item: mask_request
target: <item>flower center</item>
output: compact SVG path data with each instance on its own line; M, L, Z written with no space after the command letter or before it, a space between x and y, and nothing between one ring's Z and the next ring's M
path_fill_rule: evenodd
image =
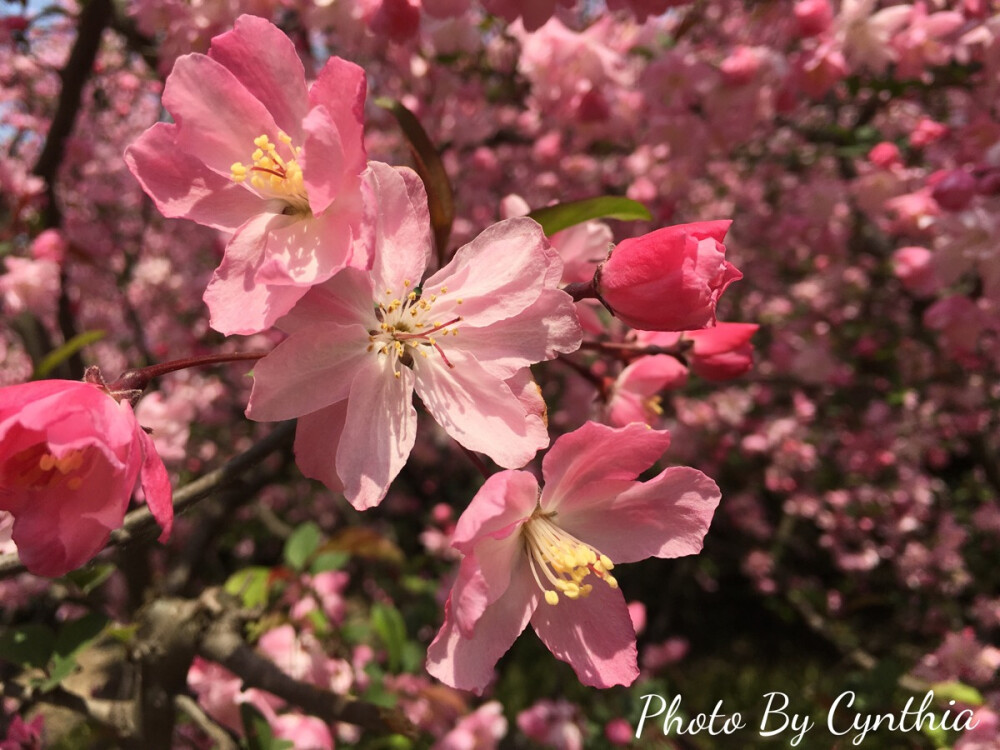
M433 313L434 303L448 292L447 287L442 287L438 293L423 297L419 290L411 288L412 282L405 279L403 290L398 293L391 289L385 289L382 300L375 299L375 315L379 323L378 328L369 330L369 344L366 351L388 356L393 359L393 368L396 379L401 376L397 363L412 367L414 354L427 358L429 350L436 350L449 368L454 367L438 342L438 337L457 336L459 331L454 325L462 320L460 315L446 321L436 320ZM461 304L462 300L458 299L455 304Z
M592 584L582 582L592 574L614 589L618 587L617 581L610 573L614 566L611 560L594 548L580 541L553 522L554 513L546 514L537 509L522 529L522 535L525 541L530 567L536 582L544 593L545 601L552 606L558 603L560 593L568 599L586 598L592 590ZM543 582L542 577L548 582L548 586Z
M264 197L281 199L287 203L292 213L309 213L309 205L302 170L297 161L302 147L293 146L291 137L279 129L278 138L288 156L283 158L278 152L278 146L270 141L269 137L263 134L254 139L255 150L251 156L253 163L249 168L239 161L231 165L231 177L234 182L245 183L249 177L249 185Z
M3 468L3 483L24 490L51 490L63 485L71 491L78 490L83 483L83 479L91 469L92 462L89 455L90 450L72 450L58 458L50 452L46 444L37 444L14 455Z

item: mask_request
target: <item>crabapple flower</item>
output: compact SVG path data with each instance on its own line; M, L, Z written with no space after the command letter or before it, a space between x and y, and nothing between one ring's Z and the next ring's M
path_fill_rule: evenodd
M540 493L535 475L522 471L506 471L490 476L458 521L452 545L464 555L446 606L444 624L428 650L427 671L452 687L480 691L490 682L495 664L529 623L554 656L570 664L583 684L596 687L631 684L638 675L635 634L625 600L612 573L615 564L653 557L669 558L698 553L721 495L716 484L701 472L685 467L670 467L648 482L636 478L658 460L669 445L669 434L637 423L618 429L591 422L557 440L542 461L545 484Z
M645 330L680 331L714 326L716 302L729 284L742 278L742 273L725 259L726 248L722 243L731 221L725 220L692 223L667 227L639 237L624 240L613 249L595 277L595 284L601 297L619 319L632 327Z
M644 346L655 346L672 347L683 341L690 341L690 348L684 355L693 372L706 380L721 382L739 377L752 369L754 348L751 340L760 327L756 324L718 321L715 327L684 332L680 334L666 332L636 331L635 342Z
M189 54L178 59L166 83L162 101L175 122L155 124L126 150L125 159L131 171L165 216L186 218L233 235L205 294L213 327L223 333L254 333L268 328L311 288L350 264L366 267L369 261L362 236L363 200L361 174L367 165L363 137L363 109L367 83L361 67L332 56L308 90L302 64L290 39L275 26L262 18L246 15L237 19L234 30L215 37L207 55Z
M624 368L611 386L605 410L607 422L614 426L622 426L635 422L653 424L664 414L659 393L664 390L680 388L686 383L688 373L686 367L674 357L665 354L640 357Z
M151 439L138 424L127 400L117 401L101 386L88 382L47 380L0 388L0 508L14 515L13 537L21 560L31 573L55 578L84 564L102 549L113 530L120 527L135 486L140 482L150 509L163 529L161 541L169 535L173 518L170 481Z
M495 224L457 252L449 264L421 283L432 250L427 202L422 183L412 170L371 162L370 184L380 210L375 229L374 265L370 272L349 268L313 290L277 326L291 335L255 366L254 383L247 414L251 419L269 421L299 417L295 448L297 462L303 473L343 492L358 510L378 505L414 446L417 416L411 400L415 390L431 416L463 447L484 453L505 468L523 466L548 442L544 405L526 367L579 347L582 335L570 296L556 288L563 264L534 220L517 218Z

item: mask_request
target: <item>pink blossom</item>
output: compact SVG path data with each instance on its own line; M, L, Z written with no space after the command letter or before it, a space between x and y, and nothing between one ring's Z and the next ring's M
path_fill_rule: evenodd
M712 381L724 381L733 379L747 373L753 366L753 347L751 339L760 327L756 324L727 322L720 322L713 328L685 332L684 337L694 342L690 355L691 370L704 379Z
M687 380L687 368L673 356L661 354L641 357L626 366L611 386L606 408L607 420L609 424L620 427L635 422L654 424L663 414L659 395L660 391L683 387Z
M360 67L332 56L308 91L303 67L290 40L274 25L255 16L241 16L232 31L214 38L208 55L192 54L179 58L167 81L162 100L175 123L157 123L126 150L127 165L165 216L186 218L234 234L205 294L215 328L224 333L252 333L268 328L311 288L348 265L366 266L369 260L360 238L363 209L361 173L365 168L366 156L362 138L365 77Z
M484 704L470 714L461 718L453 729L436 743L431 750L493 750L507 734L508 723L503 713L503 705L497 701L491 701Z
M34 574L57 577L84 564L102 549L113 530L120 527L136 484L141 484L151 511L163 528L161 541L169 537L173 516L169 478L149 436L140 427L127 400L117 401L102 387L88 382L47 380L0 388L0 509L14 514L13 538L22 562Z
M677 331L714 326L716 302L729 284L742 278L742 273L725 259L726 248L722 243L731 221L710 221L667 227L639 237L625 240L617 245L600 269L597 279L598 291L617 317L630 326L644 330Z
M942 170L931 175L927 179L927 184L932 187L931 195L938 205L948 211L960 211L966 208L978 191L978 182L972 174L964 169L953 169L951 170Z
M295 750L334 750L334 741L329 727L325 722L318 718L297 713L287 713L270 718L269 722L274 732L274 737L280 740L291 741Z
M31 255L36 260L43 260L61 264L65 258L68 248L68 244L61 231L54 229L45 229L31 242Z
M634 732L632 727L626 719L622 718L614 718L605 725L604 732L605 738L614 745L626 746L631 744L634 739Z
M984 706L975 710L969 722L970 729L964 733L954 745L952 750L994 750L1000 742L1000 715L994 710Z
M934 121L927 117L921 117L911 132L909 137L910 145L916 148L923 148L940 140L948 133L948 129L947 125Z
M387 38L390 42L399 43L404 42L418 33L420 22L420 8L411 4L410 0L364 0L365 11L363 16L370 29L378 36Z
M50 260L33 259L10 256L4 259L6 270L0 277L0 296L6 309L12 314L16 314L27 311L44 320L48 320L54 317L59 291L59 264Z
M581 725L582 719L579 708L565 699L560 699L555 701L542 700L518 714L517 721L518 728L530 739L554 750L582 750L584 737Z
M556 8L557 0L482 0L482 4L487 11L501 17L511 23L520 18L526 31L534 31L543 26L553 14ZM558 0L558 4L568 7L573 6L573 0Z
M898 146L894 143L887 141L882 141L874 146L868 153L868 159L875 165L883 169L902 166L902 158Z
M44 718L42 714L38 714L29 722L25 722L20 715L14 715L8 726L6 736L0 743L0 750L33 750L43 748L42 739L44 727Z
M927 248L916 246L909 246L897 249L893 255L893 270L906 289L921 296L929 296L935 294L941 287L941 283L935 272L933 262L933 253Z
M631 684L637 675L635 635L625 600L611 571L615 562L630 562L648 557L674 557L698 553L720 495L714 481L688 467L671 467L645 483L635 478L659 459L669 445L669 433L637 424L618 429L591 422L557 440L543 460L542 472L546 482L540 494L535 475L520 471L506 471L490 476L458 521L453 544L464 556L446 606L444 624L428 651L428 671L444 683L463 689L481 691L490 682L495 664L530 621L537 634L556 657L571 664L583 684L598 687Z
M800 35L807 37L819 35L829 28L833 19L833 10L828 0L799 0L794 7L794 13Z
M579 347L581 333L570 296L554 288L563 270L558 255L549 247L538 224L528 219L511 219L492 226L458 252L447 266L420 283L432 249L424 188L414 172L372 162L371 180L381 213L375 232L375 260L371 274L350 268L312 292L278 325L292 335L257 364L248 415L260 421L300 417L295 447L297 463L304 473L342 491L359 510L378 505L414 446L417 419L411 398L414 390L444 430L467 449L484 453L504 467L522 466L548 441L542 400L524 367Z

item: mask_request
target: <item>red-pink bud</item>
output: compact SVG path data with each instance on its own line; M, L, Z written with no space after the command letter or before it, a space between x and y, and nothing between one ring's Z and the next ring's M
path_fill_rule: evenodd
M729 284L742 278L742 273L725 259L726 248L722 243L731 221L721 220L687 224L667 227L639 237L625 240L616 247L598 272L597 284L598 292L617 317L630 326L644 330L678 331L698 329L715 325L715 310L718 299Z
M833 11L828 0L801 0L794 6L794 13L797 23L799 32L804 38L818 35L825 31L831 25L833 18Z
M734 379L748 372L753 364L753 346L750 340L759 328L758 324L742 323L720 322L713 328L688 332L684 337L693 340L693 348L689 356L690 366L695 373L704 379L717 382Z
M929 176L927 182L933 186L931 195L934 199L943 209L951 211L959 211L965 208L976 194L978 186L976 178L964 169L954 169L952 170L941 170Z
M893 142L884 141L875 145L868 153L868 159L874 165L884 169L901 165L902 161L899 149Z
M120 526L136 484L142 485L150 509L164 530L161 540L169 534L173 518L169 477L148 435L139 426L128 402L117 402L99 385L87 382L45 380L0 388L0 509L14 515L13 536L21 560L32 574L57 577L84 564L101 550L111 533Z

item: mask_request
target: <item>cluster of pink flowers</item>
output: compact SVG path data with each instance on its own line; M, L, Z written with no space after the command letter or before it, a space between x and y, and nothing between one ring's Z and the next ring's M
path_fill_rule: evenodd
M626 326L679 333L707 372L739 373L749 366L748 334L699 341L696 330L714 325L719 295L742 274L725 259L725 220L671 227L620 243L598 263L583 262L570 231L550 242L536 220L515 216L490 226L429 274L435 250L426 190L415 171L368 160L363 138L366 80L360 67L333 56L309 85L293 41L263 17L241 16L206 52L180 56L166 82L162 100L173 121L152 126L125 151L128 167L165 217L189 219L228 236L223 259L204 291L212 327L224 334L284 333L281 342L255 365L247 415L260 422L299 418L294 452L300 469L364 510L380 504L417 443L415 391L428 414L466 451L484 454L506 470L521 469L549 444L546 405L529 367L579 349L584 334L574 297L558 285L568 282L563 247L581 297L596 297ZM618 430L590 422L555 443L544 459L545 490L524 470L493 474L458 520L451 542L463 559L439 635L430 648L428 669L447 684L479 691L491 680L494 665L529 620L553 654L574 666L583 683L602 687L630 684L638 675L633 625L611 570L616 562L697 554L720 496L717 485L696 469L669 468L647 483L636 478L662 457L670 437L613 408ZM171 523L170 486L161 458L130 410L134 392L112 393L93 377L87 384L49 381L0 390L0 508L14 514L13 540L31 572L56 576L80 565L100 550L121 520L138 478L166 539ZM314 730L266 699L225 690L218 720L233 727L235 703L247 699L267 714L281 737ZM335 678L296 641L285 671L320 685ZM503 735L486 706L454 731ZM199 662L191 685L212 705L222 684ZM267 652L288 626L263 636L258 647ZM20 270L16 263L2 280L12 296ZM21 294L10 305L33 304ZM325 734L311 744L332 746Z

